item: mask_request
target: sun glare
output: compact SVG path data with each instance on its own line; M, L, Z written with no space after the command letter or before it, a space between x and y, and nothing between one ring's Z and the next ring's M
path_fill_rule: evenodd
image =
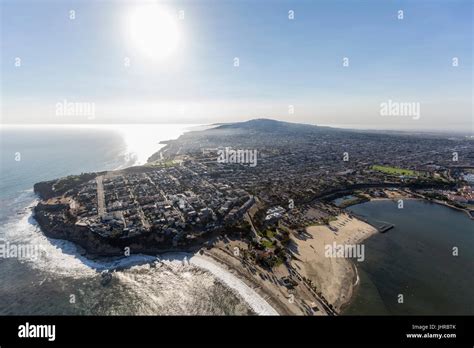
M178 45L180 36L176 19L171 13L164 8L154 4L140 6L134 9L129 18L129 23L128 28L132 44L143 54L154 59L162 59L168 57L174 52Z

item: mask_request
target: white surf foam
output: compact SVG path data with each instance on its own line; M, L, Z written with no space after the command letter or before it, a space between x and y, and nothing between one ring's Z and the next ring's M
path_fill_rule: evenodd
M154 256L138 254L116 259L91 260L81 255L73 242L48 238L42 233L32 217L31 208L38 202L34 199L18 220L9 222L0 228L1 232L8 241L19 243L23 242L41 246L43 252L41 257L24 261L30 263L33 269L50 272L59 275L77 278L95 276L99 271L125 268L150 263L158 260ZM241 280L218 265L214 261L201 256L178 252L162 254L159 258L164 262L185 265L191 264L207 271L240 296L250 307L256 313L260 315L279 315L276 311L257 293Z
M255 312L260 315L278 315L278 313L257 293L241 280L215 263L204 257L195 255L190 258L190 263L199 267L207 270L224 283L230 288L236 291Z

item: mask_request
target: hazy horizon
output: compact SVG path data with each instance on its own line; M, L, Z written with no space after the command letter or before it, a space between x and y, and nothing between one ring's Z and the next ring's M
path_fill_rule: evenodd
M191 128L213 126L251 121L257 119L249 119L232 122L200 123L194 124L175 122L149 123L66 123L23 123L0 123L0 128L35 128L39 127L43 128L54 127L72 128L76 127L81 128L101 128L110 127L115 128L128 125L133 126L143 126L176 125L187 126ZM447 135L458 135L474 137L474 134L468 130L429 129L385 128L380 128L376 126L360 126L356 124L351 125L345 124L341 124L337 125L333 124L315 124L309 123L270 119L271 120L293 123L304 124L314 126L357 131L380 132L421 133ZM256 118L259 119L269 119L267 118Z
M207 124L237 122L258 118L267 118L290 122L332 126L340 128L474 133L474 118L472 110L472 4L469 0L412 2L404 1L382 3L372 0L355 3L326 1L274 1L271 7L264 3L202 1L122 1L98 2L12 1L2 1L2 58L1 124ZM416 104L418 110L415 114L382 116L382 104ZM72 104L72 112L58 112L58 105L66 110ZM94 109L90 114L81 110L83 106ZM159 24L155 24L154 14L160 16Z

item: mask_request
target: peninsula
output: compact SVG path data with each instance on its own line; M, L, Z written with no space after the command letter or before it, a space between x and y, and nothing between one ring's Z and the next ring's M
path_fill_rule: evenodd
M357 281L356 269L351 260L327 258L324 248L334 242L342 245L359 243L373 234L387 230L389 226L372 226L344 209L349 205L380 198L401 200L416 197L444 204L471 214L474 205L474 196L469 184L474 174L474 153L472 139L460 136L356 131L283 122L265 119L257 119L245 122L219 125L206 130L189 132L174 140L167 141L165 147L150 157L147 164L114 171L86 173L35 184L34 189L41 199L34 209L35 218L45 235L74 242L90 257L129 255L139 253L155 255L169 251L186 251L206 255L238 273L242 279L260 291L280 314L334 315L339 313L349 301Z

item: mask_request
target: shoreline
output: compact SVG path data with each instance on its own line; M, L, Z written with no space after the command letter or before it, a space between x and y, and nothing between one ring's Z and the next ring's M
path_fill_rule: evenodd
M74 245L77 256L90 262L80 261L85 267L98 272L105 270L109 270L126 268L145 263L152 263L160 259L178 255L185 256L188 258L188 262L211 273L215 278L232 291L239 297L258 315L296 315L301 314L294 311L283 296L279 294L284 288L259 279L251 274L247 269L240 267L240 260L222 248L216 247L209 250L204 249L202 256L197 250L193 252L179 251L175 251L163 252L155 255L139 254L131 254L132 258L123 257L119 258L113 257L108 258L104 257L91 258L81 252L81 248L75 243L62 239L51 238L45 235L39 226L29 222L29 224L45 237L52 247L62 249L55 241L62 245L64 241ZM351 287L358 284L354 278L348 278ZM32 211L28 210L24 216L33 216ZM30 203L30 208L35 203ZM205 262L199 262L202 258ZM64 254L63 250L58 251ZM175 260L180 261L179 257Z
M346 302L340 307L339 311L339 315L344 315L344 313L351 305L355 299L356 298L356 294L358 290L361 285L361 282L358 270L356 263L352 260L348 260L352 267L354 272L354 276L352 282L352 291L350 296L347 302ZM369 239L370 237L366 238Z
M147 255L145 259L150 258L152 263L159 256L174 252L192 253L196 260L206 257L211 259L214 266L218 268L216 272L224 278L232 275L251 289L250 296L257 301L261 300L266 303L278 313L283 314L311 314L318 313L332 314L343 311L345 307L349 305L360 283L357 264L354 260L334 257L330 259L324 255L323 248L316 253L317 247L326 245L330 242L361 244L374 234L369 227L375 227L350 212L345 209L330 210L333 215L335 211L341 212L337 220L321 226L310 226L298 236L296 230L291 238L298 246L297 250L299 259L284 259L289 272L290 278L295 279L297 283L295 293L284 285L288 272L284 275L279 266L268 270L245 258L233 254L234 246L244 244L244 239L232 240L232 234L229 242L226 234L227 230L219 231L223 238L217 237L218 243L208 250L200 244L188 249L162 250L151 248L135 249L133 256ZM371 198L367 200L392 200L403 199L424 200L431 203L443 205L456 210L464 210L439 201L413 197L416 194L399 189L391 193L395 196L384 198ZM80 253L80 246L77 242L65 237L49 235L41 227L41 234L51 240L66 241L77 246L78 254L92 261L101 262L101 256L92 254ZM299 303L294 305L288 304L288 296L295 294ZM176 140L167 140L159 143L167 144L157 152L161 154L162 150ZM122 260L128 258L117 256L117 265L123 265ZM313 308L320 307L320 313L317 308L312 312L313 305L311 301L321 302ZM351 221L340 220L349 215ZM227 287L227 283L220 278L216 277ZM306 278L313 278L315 282L308 282ZM330 307L329 311L325 308L328 303ZM319 289L325 296L320 296ZM310 302L312 308L307 309ZM327 240L321 237L326 235ZM66 255L65 250L60 251ZM299 305L300 310L295 309Z
M440 200L430 199L420 196L412 197L398 196L400 197L384 198L371 198L369 201L365 202L357 203L344 208L344 209L353 206L360 204L366 203L372 201L393 201L395 202L397 198L402 198L406 200L414 200L423 201L428 203L440 205L448 208L462 212L463 212L472 220L474 220L474 216L470 213L468 209L457 207Z
M356 260L344 257L325 257L325 247L334 243L341 245L359 245L372 236L379 233L376 228L365 222L345 212L338 215L337 220L329 222L329 225L314 225L306 228L306 237L303 241L293 237L293 239L297 246L300 260L295 260L291 262L299 269L303 276L309 279L315 284L322 295L334 309L336 313L341 314L350 303L357 288L360 284L360 280L358 274Z
M459 208L438 200L430 200L425 197L415 193L410 193L415 196L410 196L398 195L391 197L377 197L375 198L371 197L368 201L364 202L357 203L344 208L344 211L351 206L355 206L361 204L367 203L373 201L375 202L380 201L388 201L397 202L398 199L418 201L441 206L455 210L459 212L464 212L472 221L474 219L471 215L467 209ZM345 310L350 307L351 304L355 298L355 294L361 284L360 275L359 277L356 261L352 260L348 260L353 266L354 268L356 280L352 285L353 289L352 294L350 298L340 309L339 313L343 315ZM368 236L359 242L360 243L371 238L374 234ZM348 209L348 213L353 214Z
M274 309L276 313L275 315L294 315L295 313L291 310L286 305L278 296L275 296L275 292L278 291L277 287L270 288L257 279L250 273L242 268L236 267L235 262L240 262L230 255L226 254L224 250L218 248L216 249L212 249L204 252L204 255L212 259L216 263L222 267L227 267L230 273L234 275L252 289L255 293L259 295L261 299L267 303Z
M202 255L197 251L193 252L187 251L166 251L152 255L143 253L133 254L128 257L113 256L93 257L82 252L80 246L73 242L63 239L53 238L46 236L33 216L33 208L38 200L38 196L34 195L34 199L25 207L20 210L17 218L8 223L18 225L23 234L26 228L38 238L37 242L41 241L44 250L55 249L63 257L74 256L74 260L78 260L76 267L98 272L120 270L144 264L152 264L158 261L168 260L190 264L211 274L218 281L231 291L257 315L269 315L276 316L282 314L288 314L280 309L276 309L277 305L261 287L230 265L206 250ZM48 260L43 258L52 258L44 255L40 257L45 261L35 265L40 267L48 265L53 259ZM67 251L62 248L66 247Z
M216 269L208 264L206 269L229 288L235 291L255 313L266 315L296 315L341 314L350 304L360 284L357 267L357 263L353 260L341 257L324 257L324 247L333 243L359 245L378 232L378 228L351 212L345 207L334 221L330 221L327 225L307 226L305 239L300 239L294 234L291 239L297 246L297 257L289 261L286 275L277 269L266 270L253 263L249 265L244 259L237 257L227 250L233 249L234 243L225 241L227 235L223 234L223 241L218 236L217 241L210 250L205 251L202 246L195 246L187 249L163 250L142 249L137 252L144 255L159 256L169 253L191 253L199 259L198 253L204 254L211 259ZM413 197L413 193L396 191L389 193L390 197L370 197L368 201L405 199L410 200L424 200L431 203L442 204L419 197ZM284 286L282 280L288 275L297 281L296 290ZM291 296L297 296L297 304L288 303ZM90 259L95 259L90 255L80 254ZM228 268L227 273L221 270ZM251 274L249 268L253 269Z
M234 292L256 315L264 315L277 316L281 314L264 297L258 290L258 285L250 282L239 272L227 264L222 260L209 253L202 253L204 254L185 252L167 252L159 255L152 261L160 263L164 261L181 262L184 264L192 265L213 275L214 278L220 282L227 288Z
M347 315L381 315L394 314L394 312L389 311L386 306L389 306L391 299L387 299L386 295L380 295L379 291L383 292L385 284L379 279L383 279L383 273L378 268L382 266L385 272L393 262L394 258L399 258L401 253L393 254L391 246L398 245L397 251L402 250L409 253L405 255L412 263L417 257L418 253L423 253L424 257L440 256L432 248L424 248L426 240L422 238L429 238L429 235L423 235L413 234L416 230L410 230L410 225L404 225L394 216L393 220L386 217L385 219L400 226L389 242L384 242L384 236L379 236L373 240L368 251L376 254L375 258L371 257L369 262L361 266L360 270L363 274L359 283L355 290L353 298L347 304L341 314L344 315L349 312ZM418 197L409 198L416 207L425 214L432 214L431 209L453 208L442 202L437 202ZM464 233L463 237L468 238L470 230L470 223L458 214L462 209L452 209L451 212L444 212L449 215L461 220L459 223L463 228L462 233ZM403 238L411 238L422 247L415 249L403 249L402 244ZM426 231L433 233L440 233L446 236L452 234L444 232L455 232L440 228L438 231L436 224ZM376 219L378 214L370 215L369 211L376 206L370 206L362 210L370 216L370 219ZM408 278L413 277L412 273L408 274L401 272L402 277L393 282L404 281ZM428 303L430 311L436 311L436 302ZM385 202L392 200L388 198L379 198L372 201ZM444 315L455 315L449 308ZM404 270L397 260L397 269ZM358 289L360 285L364 285L360 291L360 297L358 294ZM426 282L422 275L418 275L422 282ZM384 209L386 205L380 205L379 209ZM366 313L366 305L370 308ZM381 210L374 211L381 214ZM409 315L414 313L403 314L400 315ZM414 268L420 273L419 268ZM352 262L356 267L356 262ZM418 292L418 296L423 295ZM352 307L355 301L355 307ZM438 208L435 206L442 206ZM373 273L375 269L377 272Z
M265 315L276 316L287 313L282 313L276 309L274 301L268 301L267 294L256 284L253 283L239 271L233 268L225 269L224 266L229 266L208 253L204 253L203 255L192 255L189 262L194 265L211 273L217 279L223 283L227 288L231 289L258 315Z
M163 251L158 254L159 258L175 254L187 255L191 264L209 272L225 286L235 292L238 297L245 302L248 307L258 315L298 315L294 311L290 310L282 298L275 296L275 292L282 291L281 287L268 288L268 284L251 275L241 264L241 260L222 248L216 246L209 250L199 249L192 251ZM335 280L332 284L328 285L330 294L331 291L342 295L339 301L334 301L334 296L327 295L327 288L322 291L325 299L329 297L329 303L334 305L334 310L341 315L350 305L360 284L360 279L358 275L357 264L355 260L342 258L330 263L330 268L325 270L326 273L333 276ZM337 221L331 221L329 226L308 226L306 230L310 233L324 229L331 232L338 243L351 242L355 244L361 244L377 232L369 231L362 233L356 228L366 225L369 229L370 225L354 216L350 217L350 213L344 212L338 216ZM126 258L122 258L112 262L121 267L132 267L135 263L130 259L128 265L122 264ZM153 258L142 262L149 263L156 261L156 255L134 254L134 258L144 255L144 259ZM78 250L78 254L88 259L94 263L101 263L100 257L96 259L85 256ZM431 203L436 203L425 199L415 197L411 197L406 199L425 201ZM381 201L394 200L394 198L375 198L374 201ZM339 228L337 234L328 227L330 226ZM192 260L198 260L202 259L206 262L192 262ZM344 263L349 266L349 270L345 268ZM305 271L300 270L303 275L307 275ZM33 201L28 207L34 206ZM110 267L104 263L104 268ZM204 264L211 262L211 266ZM198 250L203 251L201 255ZM40 228L39 233L43 233Z
M80 262L77 266L99 273L105 271L109 272L118 271L140 265L149 264L166 261L179 262L192 265L211 274L218 281L231 291L242 301L257 315L271 315L276 316L280 314L268 300L264 299L265 294L258 290L258 286L250 282L239 275L236 275L232 268L226 268L222 261L217 259L206 253L202 255L184 251L170 251L153 255L138 253L140 254L132 254L128 257L104 257L90 258L81 253L81 248L75 243L62 239L58 239L47 237L42 231L40 227L31 221L33 214L27 207L19 220L11 223L18 224L25 228L24 224L28 224L35 233L42 234L38 237L45 239L43 243L48 243L44 247L58 249L57 251L64 257L71 256ZM72 247L66 253L62 248L64 243ZM44 260L43 266L54 260Z
M257 315L302 315L311 313L288 303L288 296L295 293L300 304L307 307L310 302L312 307L317 308L313 315L319 310L321 314L342 314L350 305L360 284L356 261L352 259L342 258L329 259L323 256L323 247L334 242L338 244L362 244L367 239L378 232L376 227L353 214L349 211L345 210L327 225L314 225L306 228L306 232L310 237L302 241L292 237L302 254L290 262L290 274L295 273L300 282L296 292L291 292L278 281L273 284L267 281L271 276L276 280L282 278L282 274L276 270L265 270L253 264L249 267L259 271L251 273L242 259L229 252L229 247L233 249L231 242L219 242L210 249L200 247L184 250L162 250L151 253L141 252L140 254L160 257L175 253L181 253L197 260L202 257L206 262L211 262L213 266L201 267L210 272L228 288L234 291ZM424 200L430 203L436 203L431 201L417 197L400 196L387 198L374 198L370 201L394 201L398 198L414 200ZM101 256L91 257L78 252L83 256L89 259L100 262ZM309 284L305 278L310 280Z

